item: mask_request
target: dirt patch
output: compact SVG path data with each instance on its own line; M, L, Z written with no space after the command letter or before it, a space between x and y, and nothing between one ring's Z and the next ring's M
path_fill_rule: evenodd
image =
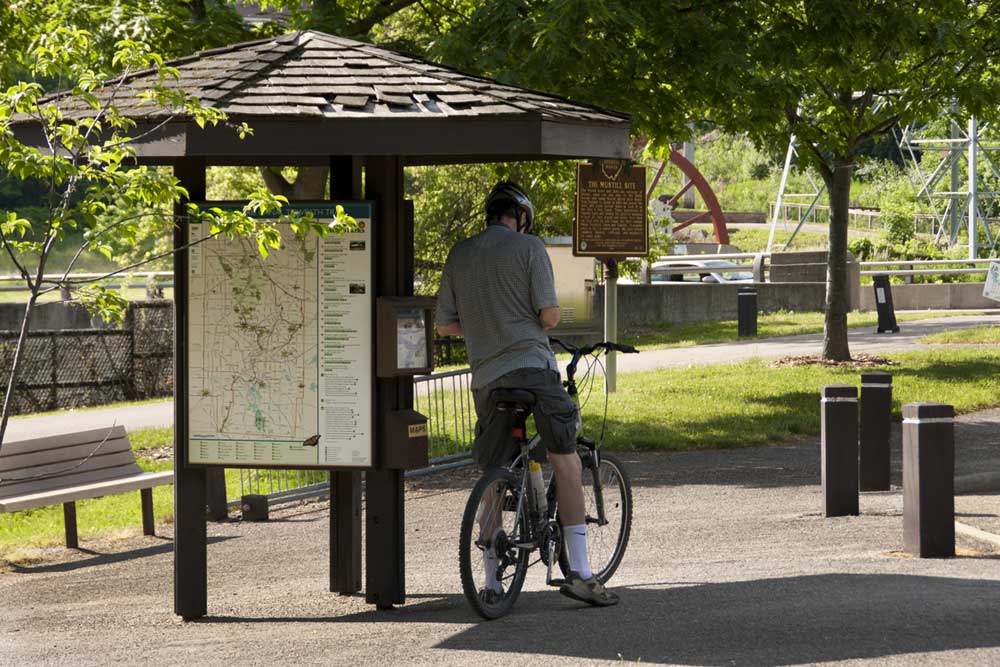
M135 451L137 456L154 461L164 461L173 460L173 446L166 446L168 447L147 448Z
M777 359L770 364L772 368L819 365L829 367L846 368L855 369L888 366L899 366L900 362L876 355L864 354L856 354L853 359L845 361L838 361L825 359L818 355L790 356Z

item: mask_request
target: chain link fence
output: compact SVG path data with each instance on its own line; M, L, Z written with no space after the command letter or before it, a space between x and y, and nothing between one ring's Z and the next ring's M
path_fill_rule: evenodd
M172 388L173 303L168 301L132 302L121 328L52 330L30 331L24 347L12 414L21 414L170 396ZM0 375L9 377L17 345L18 331L2 331L0 335Z

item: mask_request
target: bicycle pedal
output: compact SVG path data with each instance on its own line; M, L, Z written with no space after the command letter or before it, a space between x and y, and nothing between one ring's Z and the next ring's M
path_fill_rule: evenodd
M555 587L559 587L565 583L566 583L566 580L562 578L554 578L547 581L547 585Z

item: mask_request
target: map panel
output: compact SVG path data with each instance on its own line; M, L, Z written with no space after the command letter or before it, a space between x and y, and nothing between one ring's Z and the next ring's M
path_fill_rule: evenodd
M372 312L370 206L353 205L348 212L359 222L357 230L341 235L299 239L288 226L279 224L283 247L261 258L254 240L214 238L192 246L189 251L188 339L189 459L192 463L277 466L371 466L371 328ZM312 211L316 220L333 219L330 208L298 205L296 209ZM198 224L188 227L191 241L206 237L208 231Z

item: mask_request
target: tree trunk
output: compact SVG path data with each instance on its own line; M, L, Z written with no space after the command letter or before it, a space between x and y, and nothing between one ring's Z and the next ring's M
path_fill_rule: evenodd
M823 359L842 361L851 359L848 342L847 316L849 304L849 290L847 270L848 215L851 181L854 166L852 157L836 156L833 171L826 183L829 194L830 209L829 242L826 294L825 329L823 351Z
M15 391L18 380L30 324L30 320L37 296L32 292L25 307L23 319L8 380L0 423L0 452L5 441L6 430L10 414L12 410Z
M294 183L289 183L278 170L261 166L260 171L268 189L272 194L285 196L289 201L316 200L323 200L325 196L325 190L328 179L329 167L300 167Z

